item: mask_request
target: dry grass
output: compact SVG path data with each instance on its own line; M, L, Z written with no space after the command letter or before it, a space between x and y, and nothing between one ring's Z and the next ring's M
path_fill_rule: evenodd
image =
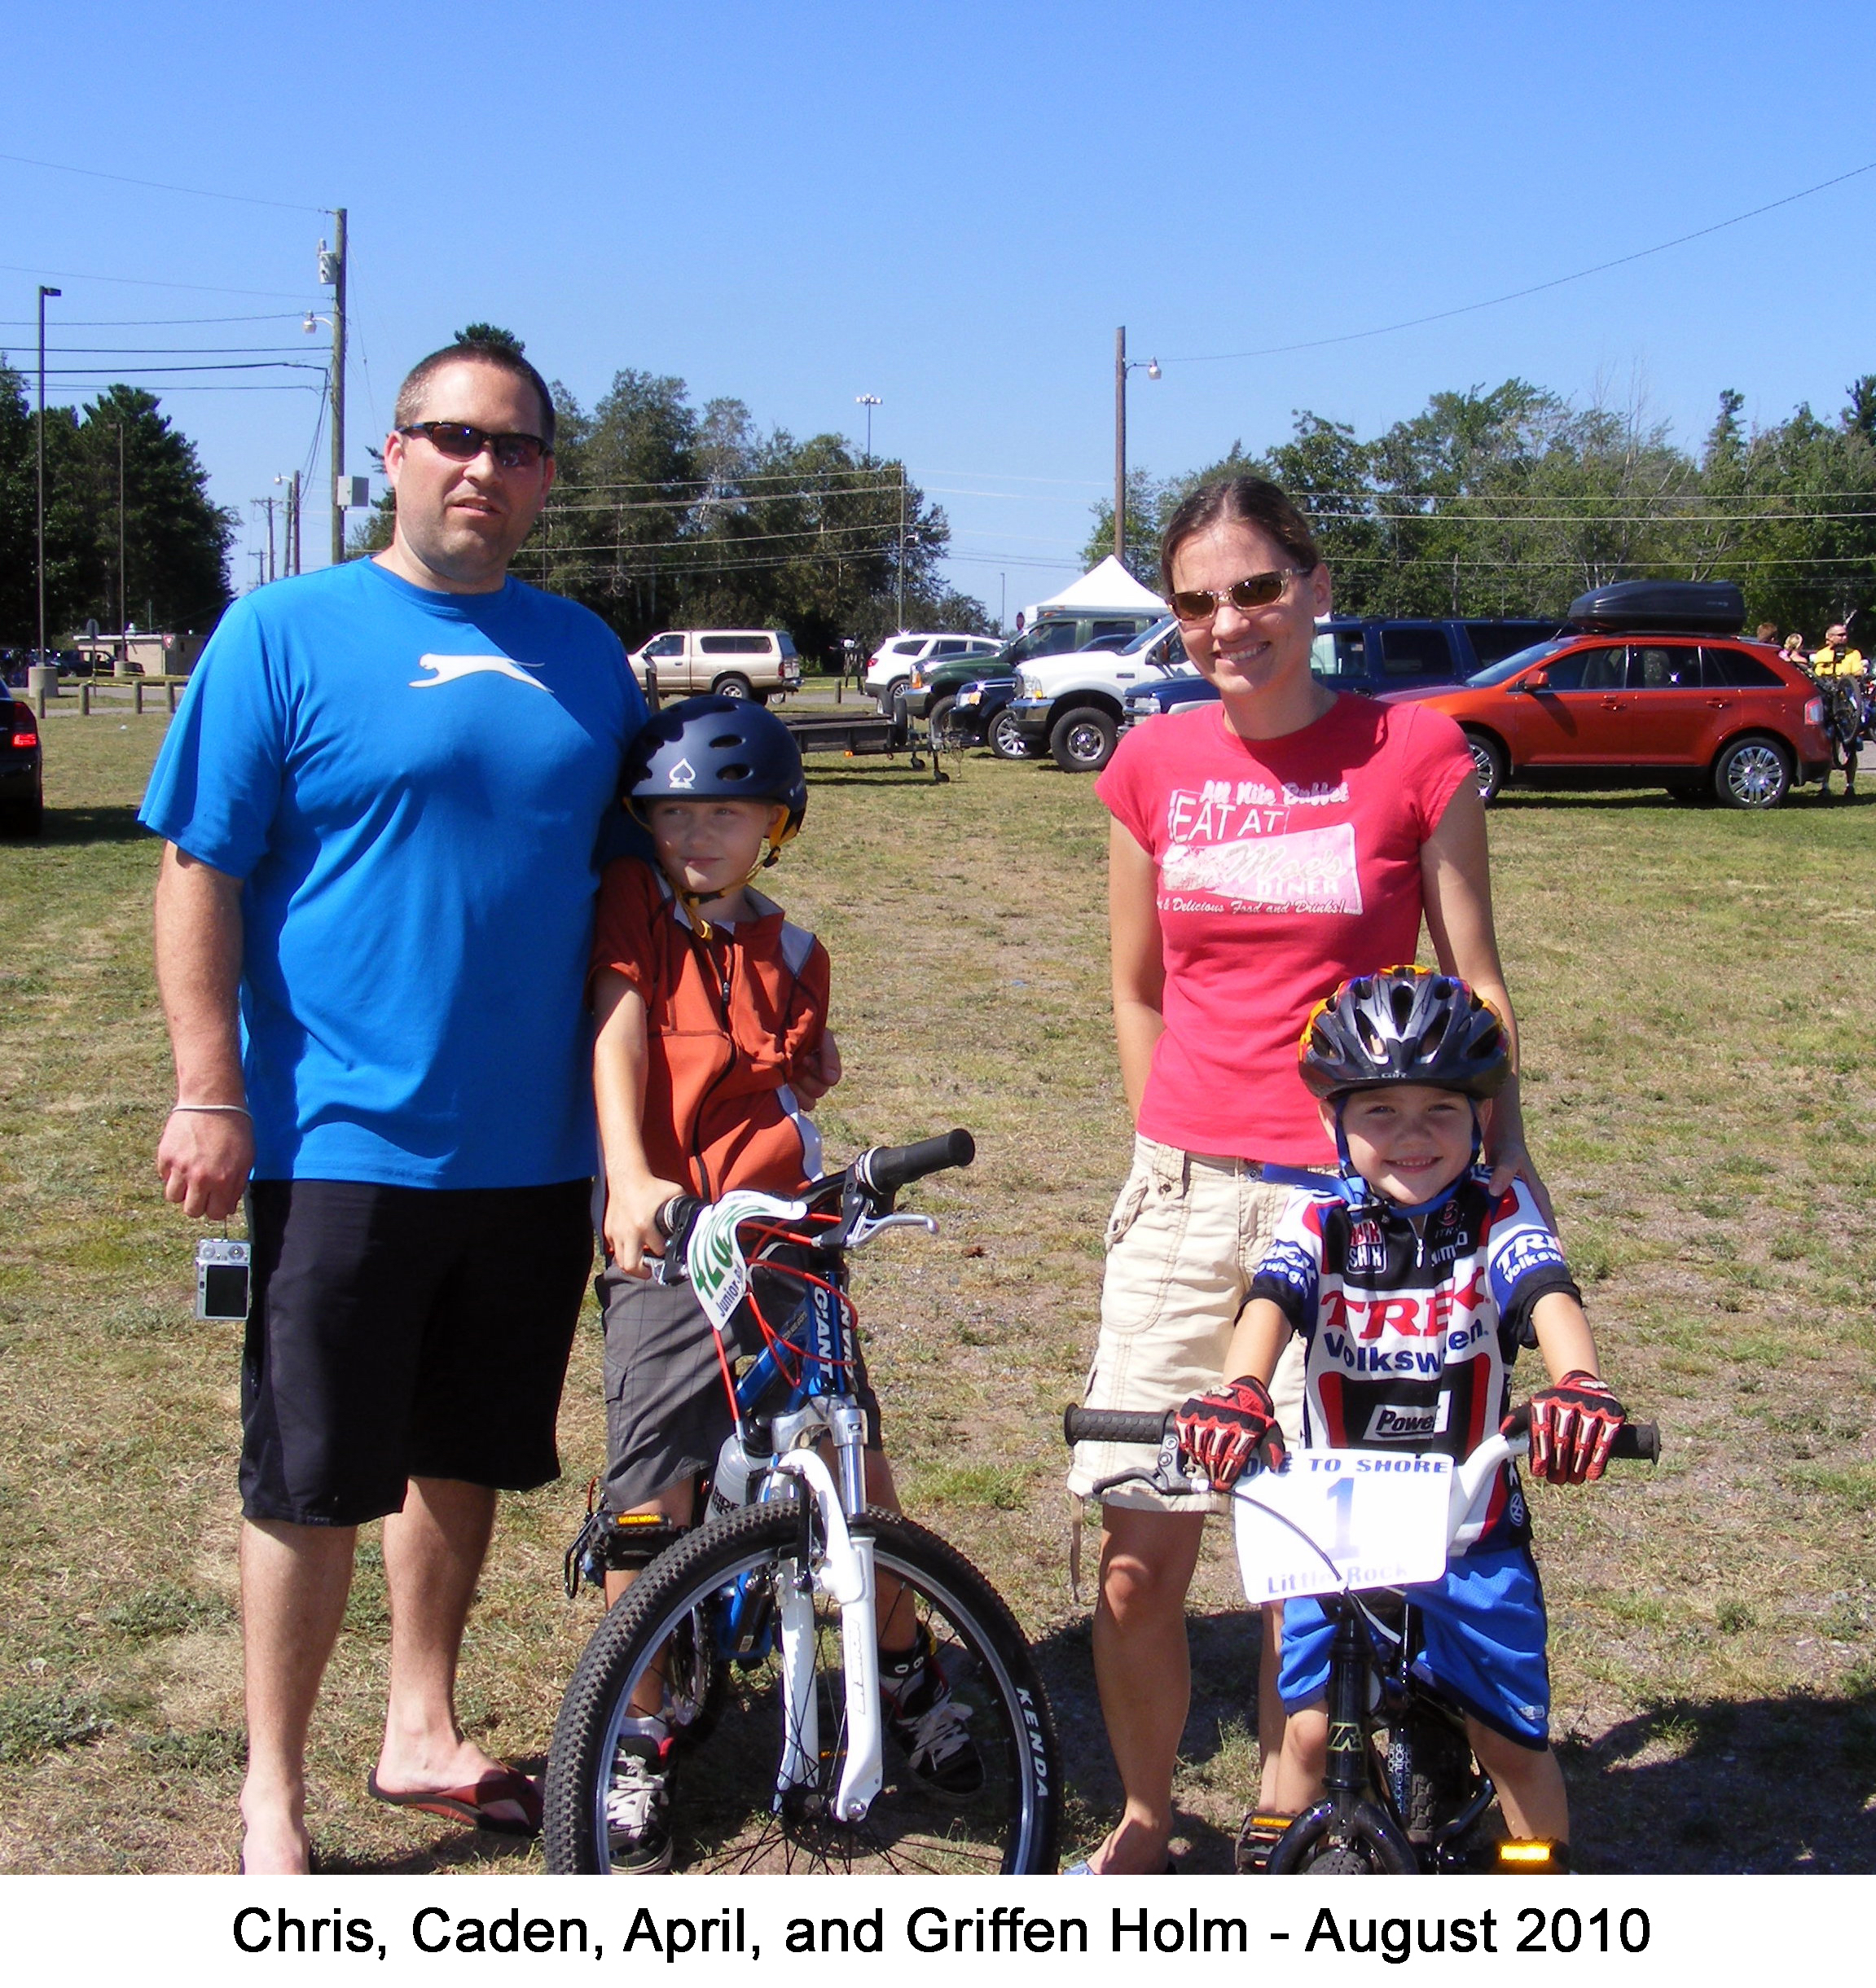
M1619 1391L1668 1432L1667 1459L1588 1493L1539 1493L1536 1518L1552 1610L1557 1719L1587 1858L1605 1869L1876 1868L1876 1604L1865 1537L1876 1495L1873 1359L1869 939L1876 924L1876 810L1799 805L1760 820L1637 796L1509 801L1492 821L1501 931L1529 1041L1532 1127ZM156 1198L150 1159L169 1079L147 959L152 849L130 818L163 720L51 722L47 840L0 847L0 1869L225 1870L243 1747L232 1582L236 1337L191 1319L192 1228ZM986 1567L1036 1639L1061 1727L1081 1838L1097 1837L1115 1792L1089 1680L1086 1615L1068 1599L1058 1409L1078 1391L1096 1319L1102 1218L1124 1168L1127 1131L1105 1015L1101 814L1087 782L973 755L942 788L871 761L817 770L808 830L779 872L778 893L829 943L848 1079L822 1114L833 1152L969 1124L980 1138L978 1165L916 1191L944 1227L937 1243L896 1238L865 1258L860 1298L909 1502ZM536 1763L596 1604L561 1598L558 1560L602 1450L595 1335L582 1332L563 1420L564 1485L507 1504L466 1656L464 1718L507 1758ZM328 1868L487 1867L494 1841L374 1806L362 1791L381 1712L386 1635L381 1573L367 1549L315 1735L313 1828ZM1250 1646L1228 1564L1214 1550L1193 1598L1197 1687L1180 1793L1188 1869L1221 1869L1254 1771Z

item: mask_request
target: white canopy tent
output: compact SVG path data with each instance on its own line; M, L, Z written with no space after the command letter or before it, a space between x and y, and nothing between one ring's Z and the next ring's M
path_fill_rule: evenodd
M1165 602L1133 577L1118 558L1109 554L1092 570L1054 595L1024 608L1026 625L1043 611L1050 609L1166 612Z

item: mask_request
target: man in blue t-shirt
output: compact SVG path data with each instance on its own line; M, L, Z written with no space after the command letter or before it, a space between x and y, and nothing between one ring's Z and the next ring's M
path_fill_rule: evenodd
M587 1195L595 1160L582 1000L602 836L626 745L646 714L617 639L592 614L507 575L552 485L554 413L545 385L516 345L476 340L431 355L404 382L384 454L398 512L388 551L256 592L229 610L203 658L155 770L141 818L166 840L156 894L156 965L176 1061L178 1097L157 1151L166 1196L194 1217L226 1218L249 1191L253 1290L242 1370L242 1596L249 1744L242 1867L256 1874L307 1870L303 1753L314 1702L344 1613L358 1525L381 1516L393 1626L389 1713L371 1791L384 1801L521 1834L539 1826L538 1789L460 1734L453 1709L455 1662L500 1489L530 1489L558 1475L555 1416L591 1253Z

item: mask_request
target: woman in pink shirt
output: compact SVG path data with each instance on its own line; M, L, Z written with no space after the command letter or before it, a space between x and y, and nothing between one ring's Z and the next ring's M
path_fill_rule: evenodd
M1490 1001L1517 1042L1493 928L1484 813L1462 733L1430 707L1338 695L1311 672L1316 619L1330 612L1330 580L1303 516L1274 484L1245 476L1202 489L1178 508L1165 532L1161 572L1191 660L1221 699L1129 732L1096 788L1109 812L1113 1007L1123 1081L1136 1126L1135 1163L1109 1222L1101 1329L1085 1398L1095 1408L1162 1411L1215 1386L1237 1315L1289 1190L1263 1183L1263 1165L1333 1166L1336 1156L1296 1072L1296 1043L1311 1008L1346 977L1414 959L1423 918L1438 962ZM1123 1819L1083 1867L1090 1875L1165 1870L1174 1763L1190 1699L1184 1606L1206 1513L1225 1502L1209 1495L1170 1500L1131 1486L1105 1496L1093 1654L1103 1709L1127 1799ZM1528 1168L1514 1078L1492 1108L1487 1152L1500 1187ZM1080 1445L1070 1482L1075 1491L1150 1457L1121 1446ZM1268 1630L1259 1722L1266 1762L1274 1762L1283 1728ZM1293 1443L1300 1437L1300 1376L1278 1370L1275 1409Z

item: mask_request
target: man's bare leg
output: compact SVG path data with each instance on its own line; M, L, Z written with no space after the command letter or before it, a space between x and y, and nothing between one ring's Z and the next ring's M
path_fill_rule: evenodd
M340 1626L352 1577L356 1529L247 1521L241 1533L240 1568L248 1762L240 1803L244 1829L241 1867L249 1875L303 1874L309 1868L310 1841L304 1821L305 1740L320 1683Z
M472 1784L502 1765L463 1735L456 1722L454 1697L456 1672L464 1627L493 1528L497 1494L489 1488L449 1479L411 1478L402 1510L384 1521L384 1553L392 1620L389 1703L376 1780L388 1794L426 1793Z

